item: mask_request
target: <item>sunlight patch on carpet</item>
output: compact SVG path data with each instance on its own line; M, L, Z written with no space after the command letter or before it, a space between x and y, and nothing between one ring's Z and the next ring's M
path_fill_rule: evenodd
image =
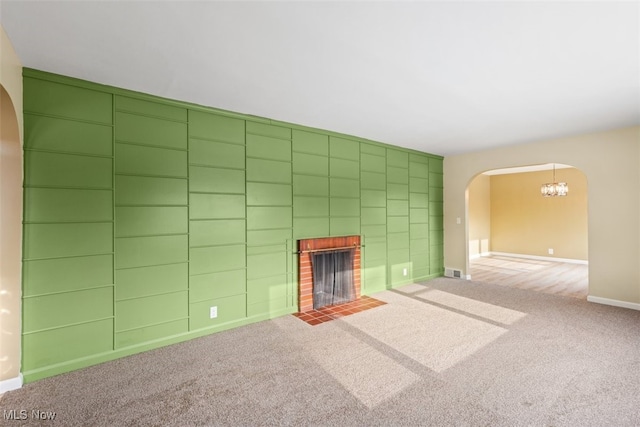
M461 314L391 292L376 293L376 298L386 301L388 305L379 307L369 313L365 312L342 320L436 372L441 372L452 367L468 358L507 332L507 329ZM384 323L376 322L375 316L379 316L383 310Z
M496 305L483 302L435 289L427 289L413 295L416 297L443 305L500 323L507 325L512 324L526 316L528 314L518 311L509 309Z

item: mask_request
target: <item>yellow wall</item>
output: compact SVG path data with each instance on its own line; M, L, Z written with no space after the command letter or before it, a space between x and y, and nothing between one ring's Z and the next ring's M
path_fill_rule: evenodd
M21 312L21 253L22 231L22 119L22 68L20 62L3 29L0 26L0 255L0 393L21 386L20 365L21 330L20 326Z
M640 126L512 146L444 158L444 219L445 267L462 270L463 274L469 274L468 261L469 250L468 246L469 232L466 221L456 224L456 217L464 217L467 211L466 194L468 185L477 174L494 169L550 163L560 163L572 165L584 173L588 182L588 231L589 289L590 295L602 301L623 302L640 306L640 173Z
M490 176L491 251L496 252L582 260L588 260L587 209L587 178L576 168L556 170L556 181L568 182L570 192L564 197L543 197L540 192L541 183L552 182L552 171L545 171L497 175ZM554 254L547 253L549 248L553 248Z
M468 191L468 216L469 238L469 256L474 257L486 254L491 250L491 196L490 192L491 188L491 180L489 176L480 174L474 179L469 186Z

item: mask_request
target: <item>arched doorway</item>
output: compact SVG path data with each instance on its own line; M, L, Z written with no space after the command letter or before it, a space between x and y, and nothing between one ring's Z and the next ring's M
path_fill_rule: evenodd
M22 151L20 141L18 118L13 102L4 87L0 84L0 254L0 322L2 328L0 335L0 360L2 361L0 373L0 392L19 387L20 363L21 331L21 252L22 230Z
M467 186L468 237L469 272L472 280L480 281L586 299L588 292L588 235L587 212L587 180L584 173L570 165L556 165L556 175L554 181L553 164L546 164L525 167L494 170L476 175ZM567 182L570 190L566 197L543 197L540 191L541 183L558 182Z

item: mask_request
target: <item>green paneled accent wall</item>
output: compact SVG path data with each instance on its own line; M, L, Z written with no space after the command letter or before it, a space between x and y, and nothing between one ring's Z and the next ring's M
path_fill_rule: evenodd
M174 101L25 68L24 73L25 172L24 177L23 314L23 375L30 381L169 344L297 311L297 239L349 235L362 235L362 293L370 294L417 280L443 275L442 158L341 134Z

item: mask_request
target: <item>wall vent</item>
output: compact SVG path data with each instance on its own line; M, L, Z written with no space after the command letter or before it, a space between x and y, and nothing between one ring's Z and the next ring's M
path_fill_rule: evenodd
M461 270L446 268L445 271L445 276L447 277L458 278L462 278Z

